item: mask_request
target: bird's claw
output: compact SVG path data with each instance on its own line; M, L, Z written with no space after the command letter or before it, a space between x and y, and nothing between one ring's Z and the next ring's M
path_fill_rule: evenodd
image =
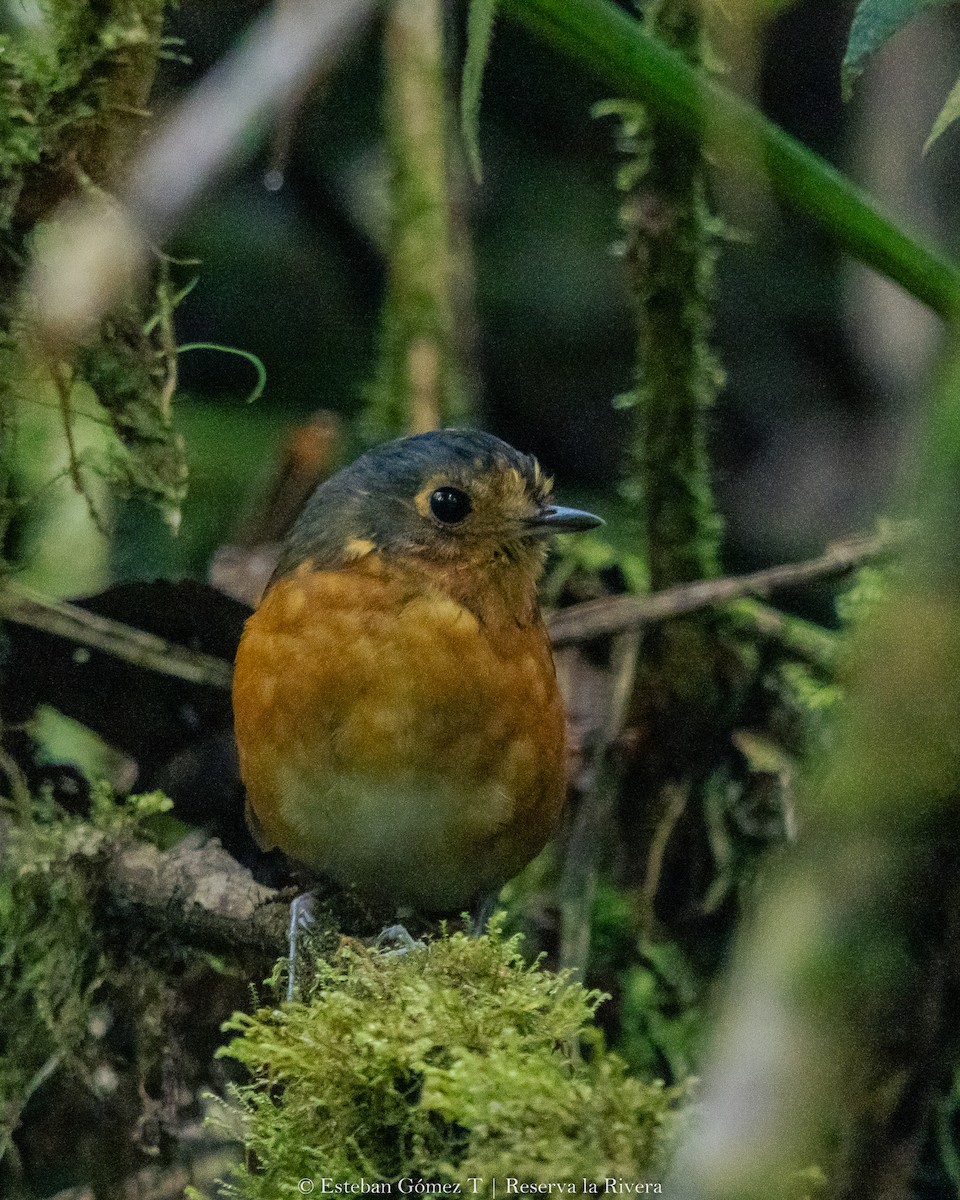
M394 924L381 931L376 940L375 947L378 951L382 951L384 957L405 954L413 950L425 948L425 942L413 938L403 924ZM392 942L396 944L396 948L386 951L382 948Z

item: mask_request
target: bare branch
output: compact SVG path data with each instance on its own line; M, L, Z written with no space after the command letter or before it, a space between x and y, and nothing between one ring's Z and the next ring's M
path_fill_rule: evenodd
M285 950L289 918L288 896L256 882L249 870L230 855L215 838L198 845L191 836L164 853L151 843L89 826L87 836L75 840L80 857L94 858L103 866L98 876L103 886L103 896L118 914L132 917L136 923L166 930L184 944L209 950L258 955L274 962ZM12 850L12 837L19 826L16 819L0 812L0 868ZM323 937L323 909L318 912L318 934Z
M878 535L847 540L833 544L820 557L793 564L784 564L744 575L711 579L669 588L647 597L617 596L587 602L556 611L548 618L548 630L554 647L620 633L652 623L745 597L764 598L777 591L803 586L841 576L893 553L897 547L897 539Z
M232 665L223 659L187 649L158 636L91 612L71 603L37 595L17 583L7 580L0 587L0 617L106 653L129 663L194 683L227 690L231 687Z
M153 925L174 927L182 941L209 948L229 949L235 952L254 952L275 960L282 953L286 942L290 906L275 890L262 886L214 839L198 847L185 843L164 853L149 843L131 841L117 844L108 855L105 876L109 896L121 910L132 906Z

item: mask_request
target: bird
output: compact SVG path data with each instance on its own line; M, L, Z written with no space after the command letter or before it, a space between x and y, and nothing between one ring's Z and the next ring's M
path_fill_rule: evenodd
M458 913L497 891L539 853L555 829L566 798L564 711L537 593L551 535L592 529L604 523L591 513L554 504L551 480L535 459L487 432L441 430L392 440L367 452L318 487L289 532L270 584L245 626L236 657L233 687L235 730L249 829L263 849L278 847L293 861L339 882L375 904L426 914Z

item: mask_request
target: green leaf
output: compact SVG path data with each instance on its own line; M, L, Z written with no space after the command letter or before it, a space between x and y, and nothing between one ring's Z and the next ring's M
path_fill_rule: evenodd
M848 253L894 281L950 322L960 314L960 271L956 264L897 225L854 183L719 82L701 74L645 31L638 21L608 0L500 0L500 10L596 77L609 93L648 104L677 129L709 141L709 151L725 166L733 165L748 177L768 184L785 203L809 215Z
M468 158L474 178L478 184L483 180L479 146L479 112L483 77L492 39L496 0L471 0L468 17L466 54L462 79L460 103L461 128Z
M841 76L844 98L848 99L853 86L863 70L867 59L917 16L928 9L946 4L952 0L860 0L853 18L847 48L841 68Z
M958 78L951 90L939 114L934 123L923 149L925 155L932 145L949 126L960 117L960 78Z

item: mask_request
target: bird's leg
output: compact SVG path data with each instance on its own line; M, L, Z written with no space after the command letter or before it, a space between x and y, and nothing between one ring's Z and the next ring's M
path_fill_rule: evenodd
M471 918L470 937L480 937L485 933L488 924L496 908L499 895L499 891L489 893L475 901L470 914Z
M310 928L314 922L314 893L309 891L297 896L290 905L289 940L289 964L287 998L288 1002L293 1000L295 988L295 975L298 945L298 939L300 932Z

